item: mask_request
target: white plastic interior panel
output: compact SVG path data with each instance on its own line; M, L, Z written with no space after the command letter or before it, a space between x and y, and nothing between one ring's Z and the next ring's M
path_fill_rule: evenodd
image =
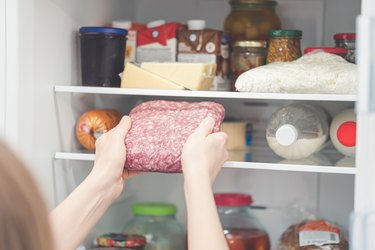
M9 43L10 48L8 51L12 52L10 66L19 66L19 71L14 71L9 75L7 84L11 89L16 88L16 96L7 96L12 102L6 107L13 108L12 112L7 113L7 123L12 122L12 128L17 136L17 151L31 167L48 201L53 202L52 160L54 153L60 149L60 140L58 136L59 126L66 126L64 115L61 123L57 119L54 100L53 86L57 83L74 84L79 83L78 38L77 31L81 26L98 25L106 25L114 19L127 17L132 18L132 1L113 0L109 1L93 0L82 0L78 1L68 0L8 0L7 13L15 13L16 18L10 22L12 39ZM63 112L68 116L71 109L70 102ZM13 46L18 46L12 51ZM73 120L68 125L72 126ZM15 63L16 59L20 63Z
M6 9L5 0L0 0L0 138L4 138L5 126L5 109L6 95L5 93L6 89L6 84L5 86L6 76L5 74L6 70Z

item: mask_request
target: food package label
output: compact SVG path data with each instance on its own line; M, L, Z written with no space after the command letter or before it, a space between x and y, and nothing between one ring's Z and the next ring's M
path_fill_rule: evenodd
M230 89L229 66L229 47L224 35L223 32L215 30L181 30L178 34L178 52L177 61L182 62L188 62L192 63L196 62L203 63L216 63L217 67L216 76L212 85L211 90L227 91Z
M304 225L299 228L299 246L303 247L304 246L314 245L318 246L322 246L328 244L340 244L340 238L339 236L340 232L339 228L336 227L323 220L315 220L317 221L312 221Z
M176 23L168 23L156 27L143 29L138 31L137 40L137 47L136 60L138 63L147 62L176 62L177 44L177 33L179 29L183 27L182 24Z
M137 31L135 30L129 30L128 32L126 46L125 63L128 62L135 62L136 56Z

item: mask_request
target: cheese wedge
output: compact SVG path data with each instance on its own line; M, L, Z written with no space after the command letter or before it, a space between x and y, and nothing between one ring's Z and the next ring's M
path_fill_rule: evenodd
M164 89L177 90L181 90L186 89L182 86L177 84L170 80L164 78L147 70L140 67L135 64L131 63L127 63L124 71L122 75L121 88L131 88L154 89Z
M166 63L160 63L149 62L140 64L142 68L147 70L160 76L176 83L188 89L193 90L209 90L212 85L216 72L216 64L202 63L184 63L180 62L172 63L164 62Z

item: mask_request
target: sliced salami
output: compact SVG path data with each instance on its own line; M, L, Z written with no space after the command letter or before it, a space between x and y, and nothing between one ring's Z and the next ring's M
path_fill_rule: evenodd
M222 105L214 102L181 102L158 100L143 103L133 108L129 115L132 121L132 126L125 140L126 147L127 151L126 168L132 170L155 172L177 173L181 172L181 155L183 147L187 139L195 130L204 119L209 116L215 120L214 132L218 132L226 111Z

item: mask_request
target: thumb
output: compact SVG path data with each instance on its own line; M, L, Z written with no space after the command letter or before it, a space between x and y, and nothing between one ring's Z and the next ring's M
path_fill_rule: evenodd
M117 132L120 136L125 137L127 134L131 127L131 120L129 116L123 116L118 125L113 129L116 134Z
M205 137L212 133L214 126L215 122L213 118L211 117L206 117L201 123L195 131L195 133L202 135Z

